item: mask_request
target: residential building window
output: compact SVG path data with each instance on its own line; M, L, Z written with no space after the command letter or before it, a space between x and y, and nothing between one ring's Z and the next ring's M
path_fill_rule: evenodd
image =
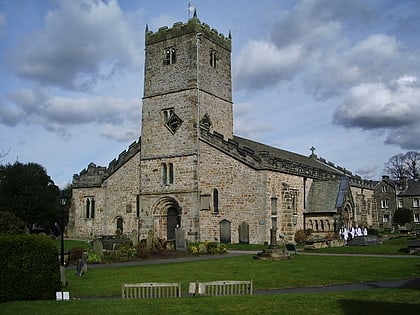
M126 204L126 213L131 213L132 211L132 205L130 204Z
M403 200L402 199L398 199L398 208L403 208Z
M165 50L165 64L168 65L176 63L176 51L175 47L170 47Z
M419 221L420 223L420 214L418 213L414 213L414 222L418 223Z
M385 199L381 200L381 208L384 209L388 208L389 207L388 203L388 199Z
M210 53L210 66L214 68L216 68L217 64L218 55L217 51L213 50L211 50Z
M420 198L413 198L413 208L419 208L420 206Z
M162 172L161 170L162 178L162 184L165 185L170 185L174 183L174 167L172 163L163 163L161 164Z
M387 186L382 186L381 192L382 191L384 193L388 192L387 191Z
M213 191L213 205L214 213L219 213L219 198L218 191L219 190L215 189Z
M92 197L87 197L85 201L86 211L86 218L90 219L94 219L95 215L95 199Z
M385 213L383 216L383 221L384 223L389 222L390 222L390 214L389 213Z

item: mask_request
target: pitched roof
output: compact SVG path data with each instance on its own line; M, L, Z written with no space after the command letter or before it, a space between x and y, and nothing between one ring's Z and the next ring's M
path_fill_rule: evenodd
M336 180L330 180L326 181L318 180L314 180L312 184L308 194L307 205L307 212L309 213L332 212L336 212L337 198L338 194L339 195L341 179Z
M417 179L413 180L411 179L407 181L407 185L405 189L398 194L398 196L404 197L405 196L420 196L420 181Z

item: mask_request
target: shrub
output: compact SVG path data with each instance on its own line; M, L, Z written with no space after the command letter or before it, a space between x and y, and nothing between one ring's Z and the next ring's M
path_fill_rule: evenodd
M24 221L23 221L18 217L11 213L6 211L0 211L0 235L1 233L10 234L25 234L27 230Z
M89 252L88 255L88 257L87 262L89 263L93 263L93 264L97 263L101 263L102 262L101 258L97 253L93 252Z
M75 247L69 251L69 261L76 262L80 259L82 259L83 253L86 252L86 249L81 247Z
M222 254L227 252L226 244L222 244L217 242L210 242L206 241L198 244L189 244L187 250L189 253L196 254Z
M295 237L295 242L299 244L303 244L306 240L309 234L306 231L302 230L298 230L297 232L296 230Z
M54 243L49 237L41 235L0 235L0 266L0 301L24 300L55 299L55 292L60 290L61 286L59 261L58 260L58 251Z

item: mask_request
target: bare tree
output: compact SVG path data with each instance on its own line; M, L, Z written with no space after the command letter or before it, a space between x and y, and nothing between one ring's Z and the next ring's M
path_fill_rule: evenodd
M404 154L401 153L393 156L385 163L385 167L384 171L392 178L396 180L400 180L405 177L413 179L419 178L420 172L420 153L415 151L411 151Z
M415 151L410 151L405 154L405 159L407 174L409 178L415 179L419 178L420 158L420 153Z
M9 150L5 152L5 151L2 150L0 153L0 162L2 162L4 158L5 157L9 154L10 150L10 147Z

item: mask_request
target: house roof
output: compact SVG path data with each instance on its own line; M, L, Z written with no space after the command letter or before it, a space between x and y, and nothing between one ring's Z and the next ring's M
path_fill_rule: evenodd
M398 196L402 197L411 196L419 196L420 198L420 182L418 179L414 179L414 180L411 179L407 181L407 185L406 188L399 193Z

